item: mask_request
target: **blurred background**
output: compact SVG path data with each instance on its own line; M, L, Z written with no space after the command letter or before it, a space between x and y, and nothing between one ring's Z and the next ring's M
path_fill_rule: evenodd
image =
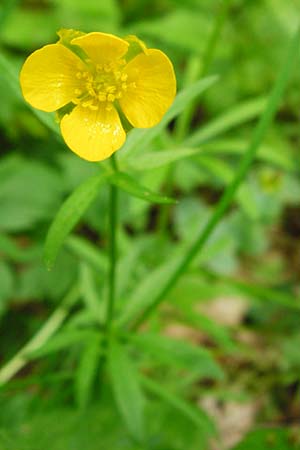
M263 110L266 97L276 77L290 37L299 23L300 1L277 0L194 0L1 0L0 11L0 364L5 364L35 334L76 281L83 293L92 286L99 292L105 292L108 189L104 187L72 236L67 241L54 269L48 273L43 262L43 244L47 230L61 203L80 183L98 170L97 166L77 158L27 107L13 81L26 57L37 48L57 40L56 31L62 28L107 32L123 36L135 34L146 42L147 46L164 50L173 62L180 90L196 81L199 74L218 74L219 80L190 108L190 119L176 119L167 128L163 141L158 139L150 145L157 149L185 148L190 136L194 137L189 145L200 149L198 156L178 161L174 165L140 172L136 176L144 185L178 198L179 203L169 208L154 206L121 193L120 266L123 294L127 295L152 271L168 260L195 236L207 219L231 178L249 141L255 122ZM298 61L276 119L236 200L203 252L169 295L160 311L149 323L152 330L195 343L210 350L223 376L207 373L179 378L175 369L162 368L158 362L153 370L162 381L199 407L215 424L219 436L208 443L205 434L179 413L153 400L148 412L150 440L146 448L161 450L213 449L256 450L271 448L281 450L299 449L300 391L300 291L300 186L299 171L300 67ZM97 394L86 412L78 410L72 391L72 373L79 355L75 347L30 363L11 381L0 390L0 450L144 449L131 441L108 395L98 403ZM84 317L77 310L70 320L84 323ZM207 57L208 42L212 44L211 58ZM180 120L188 123L184 133ZM216 39L212 37L218 19Z

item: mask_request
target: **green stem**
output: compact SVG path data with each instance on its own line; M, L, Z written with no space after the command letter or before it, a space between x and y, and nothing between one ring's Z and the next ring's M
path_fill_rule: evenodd
M118 191L116 185L111 185L110 188L109 220L109 225L110 229L109 233L110 237L109 248L109 281L108 298L107 305L105 326L107 335L110 335L111 326L113 318L114 310L115 297L116 281L116 262L117 258L116 235L116 230L118 218L118 209L117 205L118 201ZM111 163L114 171L118 171L117 162L113 154L111 158Z
M79 297L79 290L77 286L73 287L62 301L61 305L56 309L47 321L34 337L6 364L0 369L0 386L2 386L6 383L30 361L28 354L38 349L47 342L50 338L59 328L68 315L71 308Z
M207 74L215 54L216 49L228 12L230 0L223 0L222 3L220 12L215 17L211 33L208 39L202 60L197 56L193 56L189 59L186 72L185 85L186 87ZM192 101L185 110L179 117L177 123L175 133L178 141L182 141L186 135L190 125L197 103Z
M300 31L299 28L295 35L292 39L288 50L287 57L280 71L266 106L266 108L259 121L255 129L250 144L237 169L235 177L225 190L214 212L203 230L179 263L157 296L152 302L137 319L133 325L134 328L139 326L157 307L164 299L167 294L175 284L183 273L185 273L191 262L203 247L232 202L237 191L240 185L245 178L249 170L267 130L271 123L278 107L286 86L296 58L299 54L299 41Z

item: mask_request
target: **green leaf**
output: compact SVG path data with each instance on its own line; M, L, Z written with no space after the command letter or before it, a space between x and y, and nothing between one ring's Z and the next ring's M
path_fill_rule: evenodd
M228 162L224 161L219 158L213 156L201 154L197 160L198 164L207 172L214 176L218 181L219 179L222 183L229 184L232 179L234 174L234 170Z
M122 326L133 320L145 309L150 308L153 302L153 298L161 292L161 286L170 276L174 271L175 268L178 264L178 258L172 259L161 265L156 269L152 271L145 277L142 280L137 286L133 293L129 295L117 323Z
M0 386L5 384L21 369L26 365L29 359L26 355L30 355L35 351L36 351L44 345L59 328L68 315L71 308L78 300L78 288L75 284L62 300L59 307L56 309L42 327L26 345L7 363L0 369Z
M132 157L134 153L133 150L139 150L141 146L144 147L150 143L155 137L159 135L168 124L172 120L181 113L188 104L203 93L218 80L218 76L209 76L197 82L178 93L172 105L168 111L163 117L159 124L149 129L135 129L130 132L119 156L119 160L122 161L128 157Z
M225 327L215 322L208 317L193 310L186 306L183 308L181 308L181 314L183 318L183 322L193 327L197 330L203 331L209 336L221 347L224 352L232 352L236 351L237 347L236 343L234 343Z
M95 198L99 190L99 188L106 180L108 175L101 173L100 174L90 178L79 186L62 205L57 214L49 229L46 240L44 257L47 268L52 269L59 251L68 235L77 223Z
M148 352L152 357L154 359L164 364L177 367L183 369L196 373L199 379L204 378L219 379L223 379L223 372L213 358L209 351L203 348L179 339L173 339L166 336L148 333L143 333L132 336L131 341L143 352Z
M78 367L76 371L75 380L75 389L76 399L77 403L80 408L86 408L91 398L92 394L93 385L97 376L97 371L101 355L103 351L101 347L101 335L95 335L88 340L85 347L81 353Z
M47 355L52 353L56 353L69 347L75 344L81 344L89 341L89 340L99 336L97 332L89 330L64 330L59 333L53 337L41 347L38 349L28 353L26 356L30 357L30 359L39 358Z
M109 181L116 186L133 196L152 203L165 204L171 204L176 203L176 200L169 197L158 194L153 192L147 188L139 184L134 178L127 174L122 172L116 172L114 175L110 176Z
M156 151L145 153L138 155L131 159L129 158L126 162L132 169L141 171L154 169L160 167L170 164L181 159L193 156L198 155L201 149L189 148L175 148L173 149L160 151Z
M123 297L128 297L128 293L136 283L136 268L141 265L141 260L148 245L149 241L147 237L145 238L134 238L128 242L128 248L126 252L118 259L117 270L116 298L120 300L115 307L118 309L123 306Z
M81 292L83 300L85 303L87 308L92 314L98 322L103 323L105 316L105 303L101 297L96 285L94 278L93 273L89 265L84 262L80 262L79 281L79 285Z
M63 186L59 174L52 168L41 162L26 160L22 157L16 158L11 155L2 159L0 165L0 202L1 206L0 225L0 229L14 232L26 229L44 220L48 220L52 217L60 202L63 190ZM43 185L43 188L36 188Z
M107 269L108 263L106 254L90 242L79 236L74 235L70 235L66 241L66 247L78 258L86 262L99 272L104 273ZM1 240L0 243L1 246Z
M292 443L291 436L286 428L277 428L272 427L268 428L264 428L252 431L242 440L242 442L235 446L232 450L267 450L268 448L274 450L294 450L299 449L299 446L295 447Z
M166 389L146 376L141 377L142 382L149 391L163 400L181 413L194 423L198 427L206 434L212 435L215 434L215 428L213 423L207 416L204 412L188 403L179 397L170 392Z
M185 142L188 145L198 145L232 129L232 128L236 127L257 117L263 112L266 106L266 97L260 97L253 100L244 102L232 108L211 121L205 126L202 127L188 138Z
M108 358L108 366L112 383L112 388L118 408L132 436L139 441L143 441L144 437L144 400L140 385L138 376L127 352L127 349L115 340L111 340Z

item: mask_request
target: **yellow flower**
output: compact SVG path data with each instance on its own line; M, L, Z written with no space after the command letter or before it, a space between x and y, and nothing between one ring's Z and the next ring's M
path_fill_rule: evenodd
M110 34L95 32L86 34L72 30L63 30L59 33L60 39L56 44L46 45L29 56L22 67L20 81L24 98L35 108L48 112L59 111L61 133L70 149L84 159L91 161L99 161L107 158L122 146L127 136L122 123L126 123L125 116L132 127L147 128L157 124L173 102L176 91L176 80L172 64L164 53L156 49L147 49L143 42L133 36L123 39Z

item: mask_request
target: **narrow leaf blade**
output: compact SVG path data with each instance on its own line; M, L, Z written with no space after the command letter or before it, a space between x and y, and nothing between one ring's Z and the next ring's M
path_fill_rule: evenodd
M77 403L80 408L85 408L88 404L91 397L93 386L97 375L97 371L101 355L101 336L97 335L90 339L86 344L86 346L82 352L78 368L76 372L75 383L75 391Z
M172 204L176 203L176 200L171 198L154 192L143 186L137 182L134 178L127 174L122 172L117 172L110 177L110 182L121 189L133 196L149 202L161 204Z
M132 169L141 171L154 169L170 164L179 160L199 154L201 149L189 148L175 148L161 151L149 152L138 155L131 159L128 159L127 163Z
M156 360L164 364L170 365L196 373L199 379L204 378L219 379L223 379L223 372L208 350L179 339L172 339L166 336L148 333L143 333L132 336L132 341L142 352L147 352Z
M143 441L144 437L144 400L140 385L138 376L126 350L126 348L116 341L111 341L110 351L108 357L108 366L112 383L113 392L115 397L116 403L122 416L124 421L133 437L139 441Z
M222 134L237 126L249 121L259 116L264 110L266 106L266 98L259 97L253 100L244 102L224 112L218 117L199 129L186 140L186 145L198 145Z
M215 435L215 428L213 423L205 413L199 409L191 405L179 397L170 392L166 389L162 387L157 383L147 377L143 376L142 378L142 382L149 391L170 405L181 413L194 423L198 427L207 435Z
M121 326L127 325L141 314L143 310L151 308L154 298L158 295L161 290L161 285L171 276L178 264L179 259L178 257L158 266L159 267L152 271L138 283L136 288L128 298L126 302L118 320L118 325Z
M76 344L81 344L97 335L94 331L89 331L67 330L61 332L54 336L47 342L39 348L27 354L32 359L39 358L47 355L52 353L56 353L60 351L64 350Z
M59 251L68 235L72 230L97 195L100 186L104 183L108 175L100 174L90 178L79 186L68 198L62 205L50 227L46 239L44 255L45 262L48 269L52 269Z

